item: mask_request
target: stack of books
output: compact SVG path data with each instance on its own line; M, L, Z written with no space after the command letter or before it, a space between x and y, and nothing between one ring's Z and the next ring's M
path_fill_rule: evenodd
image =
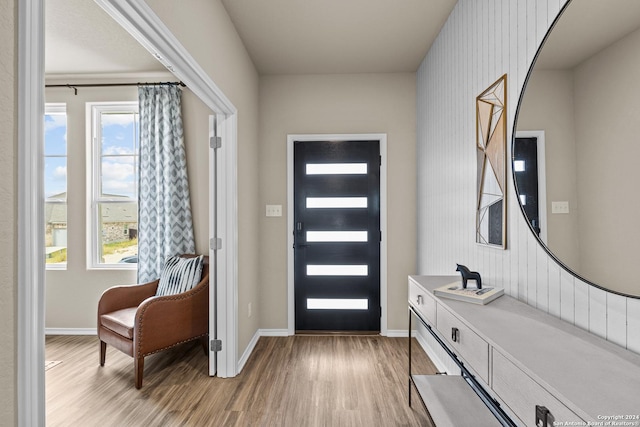
M453 299L476 304L484 305L494 300L504 294L503 289L491 287L484 287L480 289L473 287L462 288L461 283L455 282L438 288L433 291L436 296Z

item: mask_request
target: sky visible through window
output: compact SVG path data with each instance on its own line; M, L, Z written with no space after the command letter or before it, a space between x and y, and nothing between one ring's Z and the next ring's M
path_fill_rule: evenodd
M137 199L136 185L137 175L138 129L138 113L102 113L101 117L102 127L101 160L101 192L104 197L115 196L127 197Z
M67 192L67 118L64 105L47 105L44 121L44 189L46 201L44 206L45 216L45 244L46 262L48 266L65 267L67 259L67 212L66 208Z
M44 170L45 188L45 197L49 198L56 195L66 193L67 189L67 121L66 114L45 114L45 166Z
M138 141L137 114L127 113L120 113L116 114L104 113L102 117L102 135L101 156L102 160L101 171L102 194L136 198L137 160ZM67 192L67 120L65 114L46 114L45 119L45 165L44 174L46 199Z

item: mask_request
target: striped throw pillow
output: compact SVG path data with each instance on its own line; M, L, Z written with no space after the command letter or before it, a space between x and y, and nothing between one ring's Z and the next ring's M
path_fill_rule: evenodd
M198 284L201 279L203 264L203 255L192 258L184 258L177 256L173 256L166 259L160 279L156 294L158 296L172 295L182 293L188 291Z

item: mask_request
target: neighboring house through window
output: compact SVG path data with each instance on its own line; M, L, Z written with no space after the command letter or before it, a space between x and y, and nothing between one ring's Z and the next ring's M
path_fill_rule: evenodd
M87 114L91 119L90 134L91 148L88 152L88 184L90 201L88 243L89 268L135 268L137 261L138 199L138 163L139 143L138 102L122 102L120 103L87 103Z
M48 269L66 268L67 258L67 125L66 104L50 103L45 105L44 130L44 183L45 201L44 205L45 227L45 261Z

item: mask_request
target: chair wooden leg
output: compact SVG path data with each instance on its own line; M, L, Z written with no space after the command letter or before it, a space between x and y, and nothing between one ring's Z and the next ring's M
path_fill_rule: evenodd
M134 360L134 369L135 385L136 389L140 389L142 385L143 377L144 361L144 357L136 357Z
M100 341L100 366L104 366L105 365L106 353L107 344L104 341Z

